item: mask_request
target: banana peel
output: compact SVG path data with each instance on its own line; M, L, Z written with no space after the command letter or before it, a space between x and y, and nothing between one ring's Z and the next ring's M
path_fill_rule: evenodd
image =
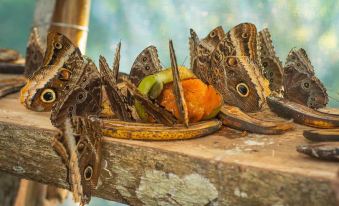
M188 127L186 127L182 124L178 124L171 126L165 126L162 124L140 123L136 122L127 122L118 120L108 119L100 119L97 121L101 121L101 126L103 134L110 137L121 139L144 140L162 141L163 140L182 140L196 138L208 135L215 132L221 128L221 122L217 120L201 121L203 122L193 123Z
M330 115L326 113L315 110L308 107L288 100L283 98L270 96L271 97L267 97L267 102L272 111L284 118L293 119L294 122L312 127L325 129L338 128L339 126L339 115Z
M319 130L321 129L317 129L315 130L306 130L303 132L303 136L307 139L311 141L319 142L326 141L330 142L335 141L339 141L339 129L325 129Z
M179 140L195 138L208 135L220 129L221 125L221 122L217 120L205 121L192 124L188 127L183 124L175 124L176 120L172 114L168 112L152 101L147 97L155 98L162 93L154 90L162 89L163 84L173 81L172 70L170 69L145 77L139 85L139 89L133 84L127 80L123 80L126 86L137 102L135 106L140 116L140 110L145 114L150 116L162 124L148 123L143 123L128 121L127 122L124 113L128 114L130 112L126 106L126 98L123 93L121 93L117 84L117 76L119 69L119 54L116 54L113 66L113 71L110 71L109 67L103 57L100 57L100 68L104 84L106 88L108 99L110 102L113 111L124 115L117 115L119 119L110 119L91 117L96 119L95 121L101 122L101 128L104 135L115 138L141 140ZM194 77L193 73L189 70L183 69L178 71L181 78L189 78ZM119 44L116 53L119 53L120 49L120 44Z
M323 142L321 143L310 144L302 145L298 145L297 147L297 151L299 152L318 159L334 161L339 161L339 142Z
M22 77L15 77L17 78L12 78L4 79L0 80L0 98L10 94L18 92L26 83L26 78Z
M275 135L284 133L293 129L294 129L294 127L292 123L286 122L263 121L250 116L243 112L237 107L232 106L228 105L223 105L220 111L218 116L221 121L222 121L223 125L239 130L241 130L248 131L252 133L265 134Z

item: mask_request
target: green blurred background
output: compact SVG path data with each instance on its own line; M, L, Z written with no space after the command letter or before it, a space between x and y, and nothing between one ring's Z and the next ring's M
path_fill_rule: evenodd
M111 63L115 46L118 41L122 40L122 49L121 70L128 72L135 58L141 50L151 44L158 47L159 55L163 65L168 66L169 62L168 39L173 39L179 64L184 62L188 55L188 44L189 28L194 28L200 37L206 36L208 32L217 26L222 25L227 32L231 27L243 22L251 22L257 25L258 30L268 27L271 31L273 42L280 59L284 62L289 50L294 47L306 49L316 71L317 76L323 81L328 90L330 98L330 106L339 107L339 89L339 34L339 5L336 0L303 0L299 1L277 0L272 1L248 0L237 1L227 0L195 0L145 0L141 1L135 0L96 0L92 2L87 50L86 54L97 62L99 54L106 56ZM32 24L33 14L35 5L33 0L0 0L0 47L7 47L16 49L24 54L28 35ZM189 65L188 58L184 64ZM98 204L98 202L93 202L92 205Z
M169 66L168 39L173 39L179 63L183 63L188 56L188 44L189 28L194 28L200 37L206 36L208 32L216 26L221 25L227 30L242 22L251 22L257 25L258 30L269 27L277 53L283 62L292 47L303 47L307 51L316 70L317 76L324 82L330 96L330 106L339 106L339 90L339 69L338 65L339 61L338 37L339 23L339 5L336 0L327 0L323 1L307 0L296 1L278 0L271 1L249 0L236 1L228 0L195 0L164 0L160 1L154 0L96 0L92 2L87 50L87 55L91 57L97 61L100 54L105 56L112 62L115 44L122 40L122 49L121 70L128 72L137 54L144 48L151 44L158 47L160 58L164 66ZM33 13L35 5L33 0L0 0L0 47L9 47L17 49L24 53L28 34L32 25ZM184 64L189 65L188 58Z

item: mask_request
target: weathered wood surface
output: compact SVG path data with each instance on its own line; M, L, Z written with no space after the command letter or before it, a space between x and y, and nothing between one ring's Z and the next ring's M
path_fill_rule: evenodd
M335 196L331 185L336 176L338 163L317 161L295 152L295 145L307 142L302 136L302 126L298 126L298 130L279 136L258 135L241 133L227 128L213 135L193 140L166 142L149 142L104 138L103 145L103 158L101 174L98 189L94 192L96 196L133 205L267 205L335 205ZM48 113L38 113L27 111L19 102L15 94L0 100L0 170L25 178L66 188L70 187L66 180L66 168L51 147L52 138L57 133L50 123Z

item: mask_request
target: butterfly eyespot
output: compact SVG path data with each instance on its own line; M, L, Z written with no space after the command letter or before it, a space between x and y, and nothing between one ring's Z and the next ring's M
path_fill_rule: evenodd
M266 66L267 68L268 64L267 62L263 62L262 64L265 68Z
M212 38L216 36L215 32L213 30L210 34L210 38L211 36Z
M309 84L308 82L304 82L303 85L306 89L308 89L310 85Z
M72 112L74 108L72 107L74 106L70 106L68 109L69 112Z
M233 57L228 57L227 60L227 64L230 66L236 66L237 64L237 59Z
M272 83L273 83L273 79L269 79L269 82Z
M88 95L84 92L82 92L78 94L77 97L77 102L80 103L84 102L87 96Z
M145 66L145 69L148 70L151 68L149 66Z
M143 57L142 61L143 59L143 62L145 62L147 61L147 57Z
M249 90L248 86L244 83L239 83L236 87L236 89L239 95L243 97L247 97L249 94Z
M87 179L87 181L91 179L93 174L93 168L91 166L87 166L84 171L84 177L86 181Z
M55 101L56 99L56 95L54 91L55 90L49 89L45 89L41 94L41 96L40 97L43 102L47 103L51 103Z
M245 33L242 33L241 37L245 39L249 38L248 37L248 33L244 32Z
M62 48L62 44L58 42L57 41L54 45L56 49L61 49Z
M269 76L272 77L273 77L273 72L271 72L273 71L269 72Z
M62 68L60 72L59 71L59 75L58 79L62 81L68 81L70 79L71 73L68 69Z
M302 65L299 63L297 63L297 66L300 67Z
M84 151L85 145L83 142L81 142L79 143L77 148L79 153L82 153L83 149Z

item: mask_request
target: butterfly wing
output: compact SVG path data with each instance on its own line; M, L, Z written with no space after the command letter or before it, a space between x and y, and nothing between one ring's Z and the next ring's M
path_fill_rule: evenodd
M235 53L236 56L245 56L249 57L250 60L258 65L257 39L257 30L255 25L250 23L242 23L232 28L227 34L227 38L229 38L232 43Z
M118 47L115 54L115 58L113 69L115 70L111 71L104 57L100 56L99 62L101 78L102 78L106 91L108 99L109 100L111 109L120 120L127 121L131 121L133 120L131 112L128 106L130 105L126 98L126 96L122 94L120 90L117 85L117 76L119 69L119 62L118 64L120 53L119 55L120 50L118 45Z
M81 202L82 205L89 203L91 198L92 190L96 188L100 174L101 164L101 140L102 134L99 123L91 118L81 117L74 117L72 118L66 118L61 127L61 133L55 140L54 148L59 154L63 154L63 158L67 161L69 179L75 202Z
M73 79L71 82L73 86L71 87L66 87L61 94L62 100L60 97L53 107L51 117L52 124L57 127L62 124L67 117L80 116L99 115L101 111L102 92L100 76L95 64L90 60L83 69L79 79Z
M173 79L173 89L175 96L176 104L179 111L180 120L183 122L186 127L188 127L188 123L189 119L188 116L188 112L183 90L180 79L178 67L175 53L172 40L170 40L169 43L170 56L171 64Z
M199 39L196 33L193 29L190 29L189 45L190 55L190 68L193 69L194 67L194 62L197 57L197 51L199 43Z
M137 57L132 66L129 77L132 83L136 85L137 86L144 77L155 73L161 71L162 68L160 64L160 60L159 60L157 51L156 47L152 46L148 46L150 47L145 48Z
M216 48L219 43L225 36L224 29L220 26L212 30L205 38L200 41L197 47L197 56L194 60L192 69L194 74L206 83L210 82L212 77L210 76L209 72L211 64L211 55L212 53Z
M314 108L320 108L325 106L328 102L328 97L326 89L319 79L315 76L313 67L304 49L292 49L288 55L284 69L284 74L283 78L284 84L284 97L290 100L309 107Z
M260 61L263 71L265 78L269 80L270 84L270 89L279 93L282 91L283 87L283 67L281 62L277 56L271 39L271 36L268 29L266 28L261 31L260 31L258 35L259 49L258 53L260 54Z
M73 45L69 39L61 34L53 32L48 34L47 41L47 46L42 66L29 78L26 85L21 91L21 102L29 109L36 111L50 111L53 105L62 94L62 90L67 87L71 88L73 85L69 82L77 82L82 74L82 71L87 64L88 59L82 57L79 49ZM53 96L55 98L45 98L44 94L50 94L45 97Z
M40 38L38 30L36 27L34 27L31 32L26 50L25 70L25 76L28 77L32 76L33 73L42 65L44 53L44 49L42 47Z
M211 56L211 65L209 69L209 73L210 79L208 83L214 86L223 96L225 103L238 107L244 111L248 112L252 112L260 110L265 101L266 96L268 96L270 92L268 86L268 82L264 78L257 63L256 37L256 29L253 24L245 23L236 26L228 32L223 40L221 40L214 51Z

